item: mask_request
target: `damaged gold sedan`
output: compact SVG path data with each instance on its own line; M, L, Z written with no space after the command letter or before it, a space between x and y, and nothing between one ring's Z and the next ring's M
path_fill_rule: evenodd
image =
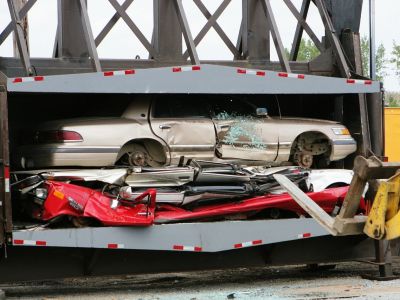
M185 101L171 97L166 99L147 97L141 97L131 102L120 117L67 119L46 122L38 126L33 132L33 144L20 146L18 160L23 168L61 167L66 166L99 167L117 165L150 166L159 166L177 164L181 157L212 161L233 160L256 161L273 165L290 162L304 167L328 165L330 161L337 161L356 151L356 143L347 128L336 122L324 120L295 118L273 117L268 115L267 108L259 107L245 100L229 99L214 101L203 100L199 101Z

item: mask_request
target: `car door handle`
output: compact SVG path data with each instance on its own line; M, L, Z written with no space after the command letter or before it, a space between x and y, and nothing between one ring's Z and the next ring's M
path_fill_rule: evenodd
M224 125L220 125L220 127L219 125L220 129L225 129L230 127L230 125L226 124Z
M160 127L158 128L163 129L169 129L172 127L170 125L162 124L158 126Z

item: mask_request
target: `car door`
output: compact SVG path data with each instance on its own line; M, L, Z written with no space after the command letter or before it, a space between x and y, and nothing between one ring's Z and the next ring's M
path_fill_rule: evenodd
M209 114L209 109L205 101L194 99L182 98L177 96L168 98L159 98L154 100L151 107L150 122L153 132L159 137L164 140L169 147L171 158L171 163L173 164L178 162L181 156L198 159L209 160L214 158L216 139L214 125Z
M215 101L212 105L212 113L218 139L218 145L217 150L222 158L231 158L268 161L272 162L277 158L278 150L278 129L275 122L266 115L260 116L256 116L256 106L246 101L238 99L224 99L226 100Z

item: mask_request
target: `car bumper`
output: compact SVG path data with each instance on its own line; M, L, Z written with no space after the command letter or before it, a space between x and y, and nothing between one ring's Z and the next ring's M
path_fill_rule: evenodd
M357 149L357 145L356 141L352 138L346 138L344 139L337 139L332 141L332 150L330 158L331 161L335 161L343 159L349 155L349 154L354 153Z
M20 148L18 152L18 160L22 168L28 168L58 167L69 166L82 166L87 167L91 166L96 167L112 165L114 164L120 149L119 147L93 147L71 146L51 146L47 145L39 146L33 145L35 146L25 146Z

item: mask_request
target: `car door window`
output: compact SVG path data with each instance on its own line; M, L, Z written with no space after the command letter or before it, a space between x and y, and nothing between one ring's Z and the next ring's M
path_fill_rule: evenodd
M157 99L154 106L153 115L154 118L209 118L209 111L208 106L206 102L201 100L182 99L176 98L178 99Z
M248 103L247 102L235 99L225 99L217 102L213 103L213 112L214 118L219 119L231 119L239 117L253 117L255 114L255 107Z

